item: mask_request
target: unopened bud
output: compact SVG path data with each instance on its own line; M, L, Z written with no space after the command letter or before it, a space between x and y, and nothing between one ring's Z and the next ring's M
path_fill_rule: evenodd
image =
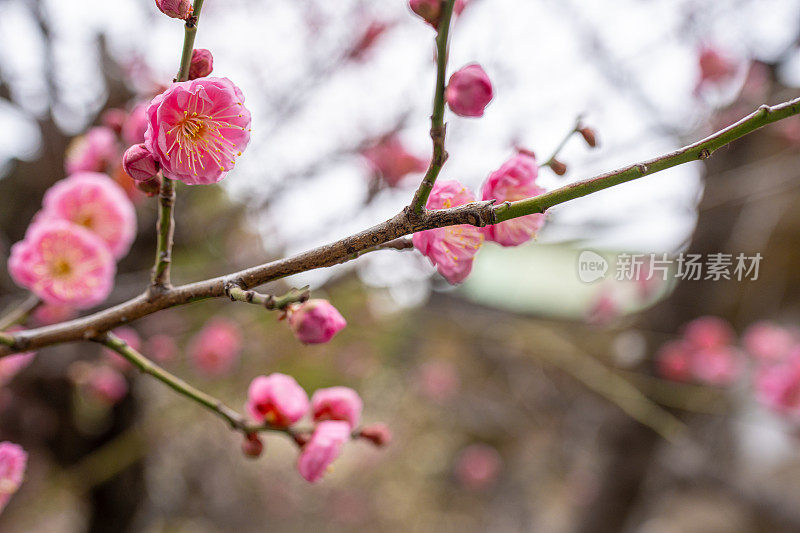
M437 28L440 20L442 7L442 0L409 0L409 6L413 12L435 28Z
M184 20L187 19L192 12L192 5L190 0L154 0L159 10L170 17Z
M144 144L136 144L127 149L123 156L123 168L128 175L134 180L138 182L152 180L155 175L159 172L159 165L151 153Z
M392 437L391 431L386 424L380 423L369 425L362 428L359 434L359 437L369 441L377 447L382 447L386 445L391 441Z
M557 159L553 158L550 164L550 167L556 175L563 176L567 171L567 165Z
M259 437L254 432L246 436L242 443L241 448L244 455L251 458L257 458L263 453L263 444Z
M455 114L465 117L482 117L485 109L493 98L493 87L490 79L482 67L477 64L471 64L453 73L450 79L446 91L446 99L450 108Z
M192 55L189 71L189 79L192 80L203 77L209 76L213 70L213 57L210 51L206 49L194 49Z
M596 132L592 129L588 127L583 127L578 130L581 135L585 141L589 146L593 148L597 147L597 143Z

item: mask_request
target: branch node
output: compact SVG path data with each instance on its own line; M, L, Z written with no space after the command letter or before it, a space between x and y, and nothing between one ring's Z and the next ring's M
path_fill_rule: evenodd
M707 148L703 148L699 153L698 156L700 160L704 160L708 159L711 155L711 153Z

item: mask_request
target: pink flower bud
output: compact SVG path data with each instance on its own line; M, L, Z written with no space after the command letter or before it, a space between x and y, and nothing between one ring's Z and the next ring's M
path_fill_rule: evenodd
M288 312L288 321L297 339L304 344L319 344L328 342L342 329L347 325L346 321L334 306L326 300L320 299L311 299L304 303L291 306Z
M443 0L409 0L409 6L413 12L433 27L438 29L441 15ZM468 0L456 0L454 7L454 15L460 15L468 4Z
M665 378L673 381L684 382L689 381L692 377L691 370L691 349L685 341L680 340L664 344L658 351L656 355L656 364L660 375Z
M481 66L477 64L471 64L459 70L452 75L446 90L446 98L451 110L459 116L468 117L482 117L485 109L493 98L493 89L492 84L488 76Z
M298 459L298 470L304 479L313 483L321 479L331 465L340 455L342 446L351 438L349 423L338 421L325 421L318 424L311 438L304 447Z
M242 451L245 456L255 459L261 456L264 447L263 443L257 434L248 434L242 442Z
M7 441L0 442L0 513L4 509L11 497L17 492L23 481L27 463L28 455L21 446Z
M342 386L316 390L312 396L311 405L314 421L318 422L326 420L336 420L345 421L350 424L351 428L355 428L359 423L363 405L362 401L357 392L350 388Z
M209 76L213 70L213 57L211 52L206 49L194 49L192 55L189 72L189 79L192 80L203 77Z
M494 483L500 471L502 462L499 454L494 447L483 444L473 444L463 450L456 461L455 472L456 477L461 484L470 490L481 490L489 487Z
M134 180L138 182L147 182L152 180L159 171L159 166L156 160L143 143L129 147L126 151L123 157L123 167L126 173Z
M238 360L242 349L242 332L236 323L225 318L219 317L210 319L203 328L191 341L188 348L189 357L197 370L209 377L218 377L226 374L231 371Z
M583 127L578 130L582 137L589 147L593 148L597 148L597 136L595 130L591 128L587 127Z
M550 168L556 175L561 176L565 175L568 169L567 165L559 160L555 158L551 159Z
M170 17L180 19L184 19L188 18L192 11L192 5L190 0L154 0L159 10Z
M387 445L391 442L392 436L391 431L386 424L380 423L376 423L363 427L359 433L359 437L369 441L374 445L378 447L382 447Z
M711 348L730 345L734 342L735 333L727 321L717 317L711 316L704 316L691 321L685 326L684 335L685 339L694 347L698 349Z
M114 405L124 398L128 392L128 385L124 376L116 369L106 365L95 365L87 376L85 385L88 391L98 400L109 405Z
M758 371L755 380L755 387L757 399L771 409L780 414L792 415L797 416L800 412L800 351L794 350L784 361L778 364L765 366Z
M743 336L743 345L749 353L761 362L775 362L780 361L786 357L796 343L795 336L788 330L776 324L766 321L762 321L754 324L748 327Z
M287 427L297 422L308 412L309 406L308 396L301 386L290 376L279 373L274 373L268 376L260 376L255 378L249 386L246 410L255 420L264 421L270 424L281 427Z

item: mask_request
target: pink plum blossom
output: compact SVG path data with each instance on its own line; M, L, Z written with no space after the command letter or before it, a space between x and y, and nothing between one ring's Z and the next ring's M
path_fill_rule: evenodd
M213 70L213 56L209 50L205 49L194 49L192 55L189 72L189 79L192 80L203 77L209 76Z
M190 0L154 0L159 10L170 17L180 19L187 19L192 12L192 4Z
M452 398L458 393L460 386L460 378L457 369L451 362L444 360L430 360L422 364L419 369L417 377L417 387L422 394L429 399L438 402L443 402Z
M144 142L148 123L147 112L149 105L146 101L136 105L128 116L123 125L121 135L127 145L132 145L139 144Z
M243 346L242 331L234 321L219 317L209 320L199 333L191 341L188 348L189 356L195 367L204 374L214 377L224 375L231 371L238 360Z
M456 460L455 471L456 478L463 486L471 490L481 490L489 487L494 484L502 466L502 460L496 449L488 445L482 444L474 444L464 448Z
M787 356L796 343L795 336L788 330L776 324L766 321L762 321L749 326L745 331L743 338L743 344L745 348L753 357L762 362L776 362L781 360Z
M120 133L128 115L124 109L115 108L105 110L101 116L101 123L106 127L118 134Z
M175 84L153 99L147 110L148 127L145 136L145 144L159 163L166 177L177 179L189 185L217 183L234 167L234 159L245 149L250 139L250 112L243 106L244 96L240 89L226 78L209 77Z
M684 340L679 340L664 344L658 351L656 355L656 362L659 373L662 377L670 380L682 382L689 381L692 377L691 357L692 353L691 347Z
M684 329L684 338L693 346L699 349L706 348L711 348L728 345L734 342L735 334L731 326L724 320L720 318L712 316L704 316L693 320L687 324Z
M104 241L115 258L119 258L127 254L136 235L137 225L134 206L122 188L106 175L92 172L80 172L56 183L44 195L41 218L64 220L85 228L98 236Z
M800 415L800 350L794 350L784 361L778 364L764 367L758 370L755 379L755 390L757 399L771 409L782 414Z
M538 173L538 167L533 156L527 153L520 152L505 163L496 171L491 174L483 185L482 194L482 200L513 201L536 196L546 191L535 184ZM482 229L486 239L505 246L517 246L534 238L544 223L546 215L538 213L520 217L501 223L487 226Z
M21 446L7 441L0 442L0 513L5 508L9 500L19 489L23 481L28 459L28 455Z
M152 180L157 174L159 170L158 163L148 149L147 149L143 143L129 147L123 155L123 169L132 179L138 182L144 181L145 182Z
M290 376L279 373L274 373L268 376L260 376L255 378L249 386L246 410L253 419L281 427L287 427L295 423L303 417L309 411L309 401L305 390Z
M483 243L484 237L480 229L469 225L457 225L415 233L412 238L413 245L431 261L441 275L451 284L456 284L464 281L471 271L474 257ZM436 182L427 203L427 209L441 209L459 206L476 200L471 192L459 182L454 180L443 180Z
M351 388L340 386L316 390L311 399L311 408L314 421L318 422L326 420L337 420L349 422L351 428L355 428L359 423L363 406L362 400L356 391Z
M456 114L463 117L482 117L485 109L493 98L493 89L491 81L481 66L477 64L470 64L457 71L451 76L446 91L446 100L452 111Z
M70 143L65 156L65 170L68 175L78 172L102 172L115 163L119 154L115 132L106 126L98 126L90 129L82 136L76 138Z
M351 428L347 422L339 421L323 421L317 425L310 439L303 448L298 460L298 469L302 477L312 483L319 481L340 454L343 446L351 437Z
M737 69L736 63L731 59L715 48L707 45L701 48L698 55L698 64L700 72L699 80L697 84L698 88L708 84L718 85L726 82L730 80L735 76Z
M123 374L119 370L108 365L93 365L86 378L85 385L87 391L96 399L108 405L115 405L128 394L128 384Z
M403 178L409 174L425 171L427 165L426 161L415 156L406 150L402 142L395 133L381 139L376 143L363 150L362 155L370 165L374 172L390 187L397 187Z
M165 334L157 334L159 335L154 335L147 340L147 353L155 360L159 362L167 362L173 360L177 354L178 350L177 344L172 336Z
M63 305L45 304L40 304L33 312L33 318L36 323L41 326L44 326L66 321L75 318L78 314L77 310L71 307Z
M737 351L729 346L718 346L696 350L691 356L691 368L693 376L699 381L707 384L721 386L730 384L738 378L742 370L741 360Z
M68 306L78 309L88 308L105 301L113 287L116 264L105 243L96 235L83 227L61 220L43 220L31 226L24 240L17 243L12 247L8 265L9 273L17 284L29 289L47 303Z
M319 344L328 342L342 329L346 326L347 322L335 307L326 300L320 299L312 299L303 303L292 305L288 310L288 322L297 339L304 344Z

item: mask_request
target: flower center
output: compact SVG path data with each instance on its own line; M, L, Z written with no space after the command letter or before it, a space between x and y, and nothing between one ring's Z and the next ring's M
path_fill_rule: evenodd
M244 129L228 121L241 116L235 108L238 103L221 109L207 109L208 103L193 93L187 104L187 108L183 113L183 117L166 133L176 135L167 152L170 158L174 155L179 163L186 163L191 171L197 176L198 168L205 171L209 159L223 171L225 162L234 163L234 157L242 154L236 150L236 145L223 135L222 129Z
M52 262L51 267L51 272L54 277L65 277L69 276L72 272L72 266L66 259L62 258L58 258Z

